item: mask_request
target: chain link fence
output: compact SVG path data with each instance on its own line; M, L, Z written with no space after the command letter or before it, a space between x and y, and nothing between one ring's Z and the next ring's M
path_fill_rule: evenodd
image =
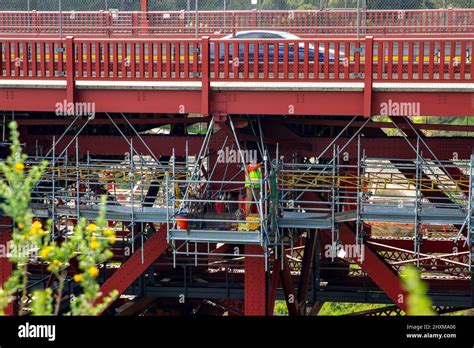
M195 11L197 6L198 11L234 11L257 10L338 10L359 9L363 10L382 9L406 10L413 9L474 8L474 0L196 0L148 0L147 11ZM142 0L2 0L0 4L0 11L59 11L95 11L115 9L122 11L141 11Z
M23 33L48 34L82 34L115 36L126 35L166 35L173 36L225 35L244 30L257 30L268 29L286 31L301 36L328 35L358 35L427 34L465 34L474 32L474 0L146 0L0 0L0 33L18 34ZM146 7L147 13L141 12L142 7Z

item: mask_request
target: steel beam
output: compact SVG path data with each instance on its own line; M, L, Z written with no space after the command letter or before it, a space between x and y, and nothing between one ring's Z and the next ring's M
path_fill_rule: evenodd
M300 315L300 313L297 294L295 290L292 277L291 272L286 254L285 252L281 257L283 257L283 266L280 272L280 277L283 289L283 291L288 310L289 316L296 316Z
M278 265L278 261L274 263L274 267L271 273L270 280L268 295L267 314L268 316L272 316L274 312L274 311L275 302L277 294L277 289L279 282L280 277L280 273L278 269Z
M284 124L293 124L310 125L321 126L344 127L348 124L347 120L335 118L327 119L329 118L310 118L312 119L295 117L290 119L287 118L280 121ZM441 131L464 132L474 132L474 125L457 125L443 124L421 123L412 123L413 127L418 130L436 130ZM367 124L366 124L364 128L383 129L381 128L394 129L398 128L391 122L385 122L373 121ZM360 128L364 123L363 119L362 121L354 121L350 124L349 128ZM403 130L410 128L407 124L397 124Z
M413 152L404 139L395 137L385 138L365 138L361 139L361 148L365 149L367 157L387 158L410 159L414 158ZM89 151L89 155L123 155L129 151L129 146L121 136L111 135L96 136L92 135L78 135L80 155L85 155ZM158 135L154 136L149 135L141 137L155 153L171 155L174 147L177 156L184 156L186 140L188 142L189 154L198 153L202 142L202 136L182 136ZM474 147L474 138L430 138L426 141L440 160L448 160L453 158L453 153L457 153L459 160L469 159ZM263 139L268 144L291 144L291 146L280 146L280 153L287 155L297 152L304 156L316 156L334 140L329 137L318 137L308 139L290 140L283 138ZM21 140L26 143L29 153L35 154L34 145L37 141L47 151L51 146L53 137L49 135L27 135L23 134ZM357 144L351 142L345 149L350 158L357 158ZM58 152L62 151L71 140L72 136L65 136L56 148ZM147 153L147 149L140 143L139 139L134 139L134 143L138 152ZM239 141L255 141L255 137L239 134ZM219 149L223 142L211 141L210 148ZM336 144L345 144L350 138L340 138ZM220 132L215 135L216 139L223 139L216 137ZM134 136L128 137L133 140Z
M468 248L463 245L465 241L460 240L455 244L452 239L437 240L435 239L423 239L420 250L421 253L448 253L453 252L453 248L457 248L459 252L468 250ZM379 245L372 245L372 249L375 251L384 250L388 250L382 246L382 244L388 247L394 247L407 250L413 250L413 243L414 243L412 238L408 239L375 237L373 238L369 237L367 240L368 244L372 241Z
M363 271L367 273L370 278L382 289L393 302L396 305L404 311L407 311L407 295L408 295L395 271L381 259L379 255L375 252L366 244L364 244L364 257L362 261L358 256L352 255L350 260L359 264ZM356 246L355 234L352 230L350 224L345 223L340 225L340 239L343 245Z
M262 316L266 314L266 283L265 260L263 257L263 252L262 247L256 245L245 245L245 253L255 255L262 254L262 257L252 257L246 256L244 261L245 265L244 292L245 290L244 307L245 316Z
M162 224L159 230L152 235L144 244L142 248L136 249L134 254L124 263L121 266L100 288L101 296L98 301L101 301L103 297L109 295L111 291L116 290L118 291L118 295L122 294L137 278L145 272L147 268L151 266L154 261L169 247L166 238L166 224Z
M78 146L79 155L83 156L88 154L92 155L114 156L123 156L130 151L130 147L121 135L111 136L103 135L99 136L81 135L78 138ZM198 136L142 136L143 140L153 152L162 155L171 155L175 149L175 156L184 156L186 153L186 142L188 142L188 148L189 154L197 154L202 144L202 137ZM27 142L27 151L31 154L35 153L35 144L37 139L39 145L43 147L43 152L47 152L52 145L53 137L45 135L36 136L31 135L29 136L22 136L22 141ZM137 136L127 136L127 139L131 139L134 145L134 149L139 153L148 154L148 150L140 141ZM64 136L62 140L56 147L57 152L61 153L73 138L72 136Z
M317 233L320 232L316 230L312 232L308 230L305 244L302 264L302 268L300 274L298 286L298 292L297 296L300 312L305 315L305 306L309 287L311 278L313 261L314 256L316 247Z
M174 90L130 89L75 89L75 102L95 103L96 112L155 113L200 113L207 110L211 114L268 115L333 116L364 115L364 91L342 91L254 90L250 84L248 90L212 90L212 83L209 95L209 105L203 108L203 93L201 89L178 88ZM449 116L468 117L472 115L472 104L471 93L463 92L387 92L373 91L371 95L371 115L381 115L382 106L390 101L419 102L422 106L422 113L433 116ZM68 99L66 88L18 88L8 87L3 89L5 93L0 94L0 104L5 111L43 111L56 112L56 102Z

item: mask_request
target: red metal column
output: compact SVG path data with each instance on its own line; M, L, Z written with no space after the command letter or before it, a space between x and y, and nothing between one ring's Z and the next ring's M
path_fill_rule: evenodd
M210 45L209 37L207 36L201 40L202 46L202 80L201 111L202 115L209 115L209 109L210 87L210 63L209 59Z
M296 316L300 315L298 301L294 286L293 279L286 254L284 254L280 257L283 257L283 267L280 272L280 277L283 290L288 310L289 316Z
M244 308L245 315L252 316L264 316L266 313L266 283L265 260L263 257L252 257L247 256L245 259L245 278L244 285L245 289ZM260 254L263 256L263 251L261 247L257 245L245 245L245 254Z
M306 239L302 265L298 286L297 300L300 307L299 309L302 315L306 314L304 306L305 306L307 299L307 295L310 283L313 260L316 248L317 234L320 231L312 231L312 232L308 230Z
M365 42L366 46L365 61L365 65L364 96L364 112L363 117L372 117L372 100L373 78L373 36L367 36Z
M277 292L277 288L280 280L279 262L277 259L274 263L273 270L271 274L268 294L267 305L267 315L269 316L273 316L274 309Z
M75 64L74 43L74 39L71 35L66 38L66 53L67 57L66 64L66 79L67 83L66 88L66 99L68 103L75 103ZM83 61L79 58L79 62Z
M142 252L141 248L135 250L134 254L104 283L100 289L102 296L98 299L98 303L113 290L117 290L119 295L123 293L139 276L145 272L147 268L151 266L156 259L169 247L166 238L166 224L162 224L159 230L154 233L143 245L143 263L142 260Z
M12 235L12 223L10 218L6 217L2 217L0 220L0 244L3 248L3 250L8 250L8 243L10 242ZM0 255L0 286L2 286L9 278L12 274L13 268L11 263L6 255ZM5 315L14 315L14 310L13 303L10 303L5 309Z

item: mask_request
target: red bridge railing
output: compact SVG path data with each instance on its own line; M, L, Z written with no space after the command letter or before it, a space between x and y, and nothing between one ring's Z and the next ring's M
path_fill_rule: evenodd
M271 81L275 82L288 81L304 82L347 81L355 82L367 79L384 82L473 82L472 57L474 39L373 39L369 37L362 39L249 40L189 39L170 40L166 39L137 39L133 40L119 39L76 39L69 37L63 40L53 39L0 39L0 79L64 79L73 80L182 81L199 81L203 79L211 81Z
M436 34L458 34L474 33L474 9L445 9L441 10L373 10L361 11L359 27L356 10L326 11L221 11L215 12L203 11L198 13L198 31L200 35L224 35L240 30L268 29L288 31L300 35L355 35L358 29L363 35ZM96 35L114 36L159 35L190 36L195 34L195 12L123 12L119 11L75 12L40 12L32 11L30 12L0 12L0 34L16 34L59 35L61 25L64 35Z

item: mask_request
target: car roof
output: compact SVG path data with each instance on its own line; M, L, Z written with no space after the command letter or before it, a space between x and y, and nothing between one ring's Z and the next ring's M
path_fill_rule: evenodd
M263 30L248 30L246 31L239 31L229 35L228 35L222 38L225 39L229 39L234 37L234 36L246 34L259 33L266 34L264 33L271 34L276 34L281 36L284 38L288 38L295 39L299 38L299 37L291 33L283 31Z

